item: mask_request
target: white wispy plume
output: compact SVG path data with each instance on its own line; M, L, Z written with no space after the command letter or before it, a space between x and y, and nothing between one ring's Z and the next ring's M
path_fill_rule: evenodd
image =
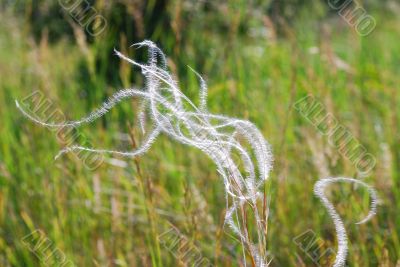
M78 120L59 123L53 123L43 122L27 112L16 102L17 106L26 117L43 126L50 127L78 127L84 124L90 123L104 115L118 103L127 98L140 98L142 102L139 118L139 123L143 133L144 131L147 117L151 118L153 128L139 148L133 151L120 151L79 146L73 146L63 149L56 157L71 151L82 150L100 153L110 153L133 157L142 155L148 151L158 136L162 133L181 143L198 148L209 156L214 162L225 184L227 209L225 221L237 235L251 255L256 265L261 267L269 264L266 255L266 248L259 244L266 239L264 233L265 223L256 206L263 197L263 186L272 168L273 156L269 145L257 127L248 121L212 114L207 111L207 87L205 82L199 74L195 72L200 81L200 103L198 107L187 97L180 90L177 83L167 70L165 54L151 41L145 41L134 45L135 47L148 47L148 62L144 64L135 61L115 50L115 54L122 59L140 68L145 78L145 87L141 90L135 88L120 90L87 116ZM257 245L251 241L250 235L247 231L247 227L243 212L245 205L250 206L255 220L257 236ZM246 149L241 140L245 140L251 149ZM241 166L235 160L235 155L239 155ZM257 163L255 167L252 157L256 159Z
M86 147L78 145L64 148L56 157L57 158L65 153L82 150L99 153L108 153L131 157L141 156L149 150L160 134L164 134L181 143L197 148L205 153L215 163L217 170L224 182L226 194L226 211L225 222L237 236L253 260L253 264L259 267L267 267L270 262L267 255L265 230L266 226L265 205L262 214L257 207L258 203L265 201L263 191L263 185L268 178L273 164L273 157L270 146L256 126L248 121L209 113L207 107L207 86L203 78L196 72L192 70L200 80L199 107L183 94L178 85L167 69L167 61L163 52L152 41L143 41L133 46L148 48L148 62L140 63L116 51L116 55L122 59L141 69L145 79L145 87L141 89L133 88L120 90L87 116L78 120L59 123L50 123L42 121L25 111L21 105L16 101L17 108L27 117L42 126L60 128L77 127L90 123L104 115L122 100L129 98L140 98L141 102L138 118L138 125L144 134L147 117L151 119L152 128L138 149L131 151L123 151ZM372 197L372 208L369 215L360 224L372 217L376 209L376 195L374 190L364 183L354 179L346 178L330 178L319 180L315 186L315 194L319 197L333 219L335 224L339 242L339 250L334 266L343 266L347 252L347 238L343 223L333 206L325 196L323 190L327 185L337 182L350 182L359 184L368 188ZM246 206L250 207L254 221L257 241L252 240L253 235L248 232ZM243 144L243 139L247 145ZM240 162L238 163L237 154Z
M324 191L326 187L332 184L341 182L346 183L351 183L359 185L366 188L370 195L371 203L371 207L369 212L367 216L362 220L355 224L362 224L366 222L372 218L376 214L377 206L377 202L378 198L376 192L372 187L361 181L351 178L347 178L340 177L336 178L328 178L322 179L317 182L314 187L314 191L315 195L319 198L327 210L334 223L337 235L338 243L338 249L335 261L333 267L340 267L345 266L346 258L348 250L348 245L347 236L343 221L335 209L333 205L326 196Z

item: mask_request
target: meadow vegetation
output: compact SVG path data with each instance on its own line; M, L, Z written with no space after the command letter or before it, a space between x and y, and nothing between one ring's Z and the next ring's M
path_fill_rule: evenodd
M266 240L267 254L272 258L271 266L330 266L334 260L337 243L334 226L325 208L313 193L314 185L319 178L330 176L354 177L374 187L379 197L377 214L368 224L354 225L369 212L368 190L347 183L329 187L329 196L344 221L349 241L348 266L399 266L400 262L400 171L400 95L399 91L400 33L399 5L394 1L359 1L377 23L375 30L363 38L323 1L287 1L286 5L253 1L235 0L219 4L209 1L172 0L168 1L95 1L94 6L107 20L108 26L102 34L93 37L54 1L4 1L0 6L0 266L48 266L54 260L49 249L35 254L23 239L39 229L62 255L77 266L186 266L183 250L171 251L159 237L173 228L186 240L192 240L196 253L216 266L244 266L241 244L225 224L225 188L212 161L201 152L160 136L146 155L133 159L107 154L97 168L88 168L85 159L91 155L68 153L54 160L60 150L70 144L89 144L94 147L124 150L137 148L144 139L136 120L141 103L133 99L121 102L101 119L76 131L62 133L40 127L25 118L16 108L15 99L22 100L41 118L60 119L51 114L58 109L68 121L83 117L120 89L143 85L144 81L140 71L115 56L114 48L140 61L146 61L146 51L129 46L135 42L150 39L157 43L167 55L171 73L179 79L181 91L196 103L200 103L198 78L187 66L202 74L208 85L208 110L212 113L249 120L259 128L272 147L274 155L274 168L265 187L267 220ZM294 108L295 102L311 94L376 159L376 165L364 178L359 175L356 165L339 151L346 144L332 145L331 140Z

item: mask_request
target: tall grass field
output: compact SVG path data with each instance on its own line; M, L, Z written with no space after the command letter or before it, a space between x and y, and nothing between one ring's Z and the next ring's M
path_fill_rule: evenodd
M333 1L244 1L140 0L124 1L52 1L44 0L14 1L0 0L0 266L133 266L173 267L179 266L358 266L400 267L400 4L396 1L358 1L341 10L332 7ZM120 90L152 86L146 78L149 72L118 57L114 49L132 60L145 64L149 58L147 47L131 46L144 40L151 40L165 53L168 72L179 85L179 90L198 107L202 107L202 77L207 84L206 113L252 122L270 145L274 156L272 172L258 188L260 197L254 205L238 206L233 221L241 226L245 239L238 236L226 220L231 207L241 202L230 196L214 160L200 150L161 133L145 154L136 157L67 149L76 146L121 151L133 151L141 147L155 123L148 116L146 125L141 125L142 101L136 97L126 98L94 122L75 127L44 127L23 115L15 101L35 119L49 123L64 123L85 117ZM358 182L333 182L325 187L323 193L343 223L347 238L345 264L336 264L341 245L336 224L325 202L314 192L318 182L328 177L348 177ZM360 7L377 25L366 35L344 14L356 6ZM376 215L363 224L355 224L366 217L373 207L371 190L377 194ZM234 160L238 170L245 172L246 166L237 155ZM258 261L254 251L261 252L265 261ZM160 54L156 52L155 61L162 62ZM94 19L90 20L85 12L92 12ZM250 158L257 164L255 152ZM164 106L158 109L168 114Z

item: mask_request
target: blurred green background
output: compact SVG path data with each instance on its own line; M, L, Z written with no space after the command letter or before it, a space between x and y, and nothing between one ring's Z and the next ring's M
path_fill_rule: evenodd
M272 258L271 266L331 266L335 255L323 253L336 248L335 229L326 211L312 192L317 178L329 176L357 177L356 167L311 124L294 109L293 104L307 94L315 96L377 160L376 167L363 180L376 188L380 198L378 215L366 225L353 225L368 213L368 195L362 190L349 186L332 187L331 196L346 225L349 238L348 266L400 266L400 207L400 98L398 84L400 72L400 4L396 1L357 1L376 22L376 27L368 36L361 36L329 3L342 1L269 1L149 0L89 1L90 10L108 22L103 32L93 35L96 24L84 19L79 23L65 7L80 1L18 0L0 0L0 266L61 266L50 253L56 248L76 266L192 266L164 247L158 236L174 224L214 266L246 266L242 256L240 244L224 226L225 202L224 187L213 163L200 152L177 143L163 135L146 155L135 160L107 154L98 168L86 168L88 155L67 154L55 161L54 156L71 141L99 148L131 149L140 138L135 119L138 104L135 100L123 102L94 124L80 128L76 138L61 138L61 134L39 126L26 119L16 108L14 99L23 100L33 107L39 102L44 104L35 113L42 119L50 116L55 110L62 111L68 120L79 118L91 111L118 90L144 83L140 71L119 60L113 53L114 48L138 60L145 61L145 51L130 48L131 44L147 38L155 42L167 53L170 70L179 80L183 93L197 102L199 85L188 64L204 76L209 86L209 110L213 113L246 119L256 124L273 147L275 162L271 178L266 186L268 198L268 252ZM51 243L52 249L39 256L22 238L39 228ZM317 242L304 239L307 249L292 239L310 232Z

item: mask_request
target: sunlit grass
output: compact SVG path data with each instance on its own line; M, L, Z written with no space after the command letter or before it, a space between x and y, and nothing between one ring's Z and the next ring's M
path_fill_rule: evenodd
M225 210L224 187L211 161L194 149L190 149L161 137L149 153L136 161L120 158L126 165L108 161L95 171L86 170L81 161L72 155L66 155L55 162L53 158L63 146L51 131L38 127L22 117L15 107L14 99L22 99L35 90L40 90L71 119L79 118L132 80L140 85L142 81L123 66L108 61L102 50L111 41L104 38L87 45L89 49L87 55L72 39L48 44L45 33L38 43L34 41L22 19L1 14L0 35L0 253L0 266L38 266L39 260L19 241L38 227L78 266L178 266L178 260L158 242L157 236L165 231L171 223L187 236L195 240L202 254L217 266L241 266L242 255L239 243L223 224ZM400 99L398 85L400 50L398 43L400 24L398 19L378 15L378 27L371 35L362 39L340 20L326 21L324 27L305 21L287 30L293 33L287 38L273 40L263 37L237 36L233 25L225 35L209 29L209 25L192 23L193 31L186 29L184 37L185 45L175 48L175 36L168 36L161 45L168 49L173 73L180 76L182 91L195 101L198 94L198 80L187 71L186 64L202 72L209 84L209 111L250 120L256 124L273 147L275 158L275 167L266 191L269 197L268 250L273 257L272 266L310 266L313 261L291 240L310 229L324 241L323 248L337 248L334 227L324 208L313 195L313 185L327 170L331 176L355 176L355 166L341 156L315 128L293 109L294 102L309 93L321 100L327 107L377 159L377 166L365 181L374 186L380 198L377 217L367 224L357 227L350 225L366 215L368 202L360 196L354 198L355 206L338 206L348 228L349 244L348 265L353 266L393 266L400 256L400 216L395 205L400 202L399 151ZM127 101L106 115L103 120L82 130L95 147L131 147L131 136L139 138L134 119L138 103ZM135 53L125 39L115 34L114 46L131 54ZM111 76L92 60L103 56L102 62L116 65ZM335 190L335 199L346 202L353 189L345 187L343 191ZM352 71L342 69L333 63L336 56L351 67ZM318 48L318 53L310 53L311 46Z

